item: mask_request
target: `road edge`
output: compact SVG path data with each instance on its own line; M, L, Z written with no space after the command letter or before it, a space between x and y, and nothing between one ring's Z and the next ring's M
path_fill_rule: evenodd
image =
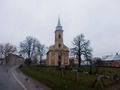
M13 76L16 80L23 88L25 90L27 90L25 86L19 81L13 72L11 68L11 72Z

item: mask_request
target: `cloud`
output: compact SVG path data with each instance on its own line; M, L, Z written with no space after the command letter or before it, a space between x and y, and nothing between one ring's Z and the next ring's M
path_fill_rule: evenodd
M101 55L99 53L112 52L120 51L119 42L120 34L119 36L120 30L120 5L119 7L120 1L118 0L67 0L0 0L0 43L4 43L9 42L18 46L19 46L19 42L24 40L26 36L33 36L40 40L41 42L42 43L48 46L54 44L54 34L55 28L57 24L58 14L60 14L61 19L61 23L63 27L64 31L64 42L68 47L72 47L71 42L75 36L81 33L85 34L85 38L91 41L91 47L93 48L95 57L98 53L100 57Z

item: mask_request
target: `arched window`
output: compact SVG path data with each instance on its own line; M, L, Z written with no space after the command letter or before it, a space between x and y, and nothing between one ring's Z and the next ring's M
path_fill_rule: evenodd
M58 58L58 60L61 60L61 55L59 55Z
M57 45L60 47L61 47L61 44Z
M61 39L61 35L59 33L59 39Z

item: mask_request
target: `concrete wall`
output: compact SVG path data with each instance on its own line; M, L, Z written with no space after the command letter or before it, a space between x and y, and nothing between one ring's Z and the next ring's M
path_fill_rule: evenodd
M5 58L4 57L3 65L19 65L23 64L25 60L24 59L23 57L17 55L11 54L10 55Z

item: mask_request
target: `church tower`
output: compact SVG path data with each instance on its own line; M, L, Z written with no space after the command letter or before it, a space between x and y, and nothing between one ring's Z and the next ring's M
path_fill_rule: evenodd
M64 45L63 40L63 30L60 22L60 18L58 18L58 24L55 31L55 43L52 47L51 45L47 54L46 65L49 66L59 66L63 65L64 66L68 66L69 64L69 51L67 47L67 46Z
M59 49L63 47L63 32L62 27L60 23L60 18L58 18L58 24L55 31L55 43L57 47L55 47Z

